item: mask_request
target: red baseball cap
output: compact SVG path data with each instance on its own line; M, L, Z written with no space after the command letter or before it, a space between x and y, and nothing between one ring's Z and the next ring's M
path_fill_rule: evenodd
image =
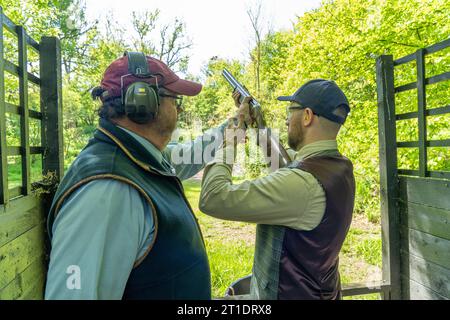
M121 79L123 76L123 86L124 91L133 83L139 81L151 84L155 84L156 81L154 77L144 78L131 75L128 68L128 56L124 56L111 63L105 72L100 86L107 91L101 97L101 101L114 97L121 97ZM163 62L155 58L146 55L146 57L150 73L157 77L158 85L159 87L163 87L179 95L192 96L199 94L202 89L202 85L192 81L182 79L178 76Z

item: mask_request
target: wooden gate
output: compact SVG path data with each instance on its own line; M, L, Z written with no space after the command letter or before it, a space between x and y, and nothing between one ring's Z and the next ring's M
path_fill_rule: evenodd
M63 173L62 122L62 101L60 44L58 39L53 37L42 37L40 44L28 36L24 28L16 25L5 15L0 6L0 82L0 154L1 158L0 173L0 299L42 299L46 272L45 241L45 213L52 195L44 192L49 190L44 181L57 182ZM39 57L39 71L37 75L30 71L31 67L27 56L31 53ZM30 85L34 86L40 97L32 108L29 90ZM37 140L30 141L30 122L40 135ZM6 33L14 39L14 45L6 48L5 39ZM10 95L14 95L17 90L17 104L7 99ZM17 86L9 87L12 81L5 81L8 76L18 82ZM6 59L6 54L17 58L17 64ZM10 145L12 141L17 141L17 145Z
M377 76L379 123L381 204L382 216L383 260L383 276L390 284L390 298L395 299L450 299L450 148L450 108L450 53L450 39L449 39L394 61L392 55L382 55L377 62ZM405 79L409 73L415 80L405 83L400 83L399 74ZM402 138L399 128L409 132L406 142ZM439 74L433 74L437 69ZM411 167L405 168L405 163Z

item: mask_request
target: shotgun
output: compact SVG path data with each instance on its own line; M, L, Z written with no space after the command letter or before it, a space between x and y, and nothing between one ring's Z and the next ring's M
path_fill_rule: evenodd
M268 136L270 139L270 144L268 143L266 147L267 155L269 158L274 151L278 156L279 162L279 167L286 167L291 161L289 156L285 149L280 143L274 136L270 134L270 128L267 128L264 118L262 113L261 106L257 100L252 97L249 103L251 109L250 111L255 121L257 129L268 129ZM251 95L245 87L235 79L235 78L228 70L224 69L222 74L232 88L240 93L239 101L241 104L245 97L251 97ZM259 144L259 138L258 141L258 146Z

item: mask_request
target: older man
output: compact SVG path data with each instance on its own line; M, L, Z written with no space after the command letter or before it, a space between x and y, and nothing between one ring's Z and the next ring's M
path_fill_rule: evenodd
M199 225L185 196L180 180L189 178L203 168L205 162L194 163L195 149L202 151L215 140L211 137L224 130L224 125L191 143L182 145L168 144L177 122L177 115L181 107L182 96L195 96L202 90L201 84L181 79L160 60L137 53L128 53L111 64L106 70L100 87L93 90L93 96L101 99L103 103L99 111L100 123L92 138L70 167L58 188L49 214L48 225L52 248L45 295L47 299L211 299L210 269ZM173 163L171 154L181 155L182 159L191 159L190 163Z

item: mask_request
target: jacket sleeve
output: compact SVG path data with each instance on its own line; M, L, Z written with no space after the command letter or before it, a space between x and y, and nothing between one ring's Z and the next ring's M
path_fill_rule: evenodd
M182 180L188 179L196 174L204 168L206 163L210 162L215 157L215 152L221 145L223 141L223 134L228 122L225 122L218 127L208 130L203 135L198 137L194 140L186 143L180 143L170 142L163 153L164 157L168 160L175 169L177 176Z
M297 169L280 169L266 176L253 180L247 180L241 183L233 183L231 175L232 167L226 164L217 162L208 165L203 176L202 187L199 203L200 210L206 214L221 219L262 224L282 225L300 230L310 230L316 227L322 219L325 211L326 202L325 193L315 178L310 174Z

